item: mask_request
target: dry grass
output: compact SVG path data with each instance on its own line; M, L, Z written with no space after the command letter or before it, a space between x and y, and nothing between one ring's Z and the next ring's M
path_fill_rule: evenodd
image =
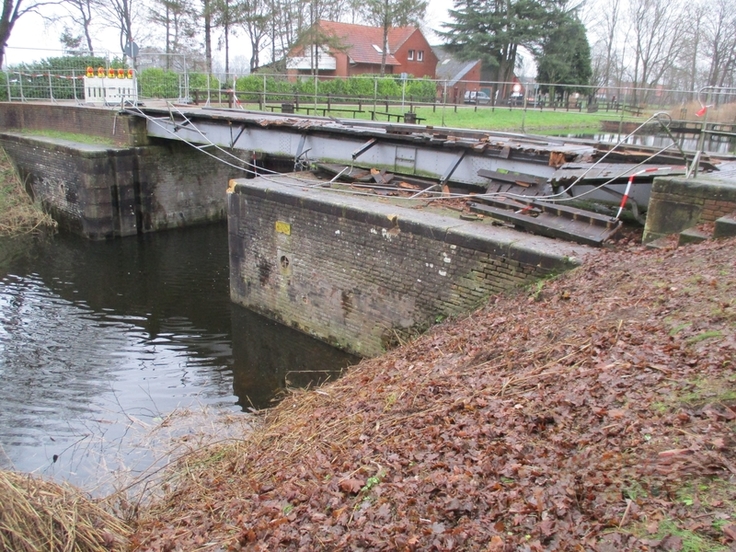
M57 224L48 214L44 213L40 206L34 202L25 191L23 184L5 151L0 148L0 236L8 236L33 233L43 230L55 229Z
M55 551L74 552L125 550L130 530L125 524L77 491L68 486L62 486L27 475L0 470L0 549L18 552Z

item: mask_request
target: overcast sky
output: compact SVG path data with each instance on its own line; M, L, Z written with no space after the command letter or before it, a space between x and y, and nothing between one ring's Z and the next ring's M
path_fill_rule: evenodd
M21 17L14 28L9 40L6 61L8 66L20 62L36 60L53 56L59 53L61 45L58 39L63 29L63 25L46 26L42 18L34 13L29 13ZM430 0L425 23L425 32L434 29L440 29L443 22L447 21L447 9L452 7L452 0ZM93 37L95 48L99 50L109 50L117 55L119 49L117 31L97 31ZM248 41L244 36L235 36L231 41L232 55L241 55L247 59L250 55ZM440 43L439 39L428 32L428 40L433 44Z

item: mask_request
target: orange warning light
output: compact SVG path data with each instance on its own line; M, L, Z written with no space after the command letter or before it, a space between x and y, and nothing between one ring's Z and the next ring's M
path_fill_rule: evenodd
M93 67L89 66L88 66L86 70L86 76L90 78L94 76L94 71Z
M115 78L115 71L113 68L109 68L108 73L108 78Z
M127 74L127 78L132 79L133 79L133 71L132 69L128 69Z
M117 76L119 79L123 79L125 74L125 72L123 68L119 68L117 72Z
M104 78L105 74L105 70L103 67L99 67L98 70L98 77L100 78Z

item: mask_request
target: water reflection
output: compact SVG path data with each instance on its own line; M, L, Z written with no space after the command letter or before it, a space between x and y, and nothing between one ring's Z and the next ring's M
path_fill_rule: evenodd
M673 144L672 140L666 133L650 134L637 134L627 137L626 133L599 133L597 134L565 134L564 136L571 138L581 138L607 144L615 144L625 138L624 144L661 148ZM707 152L723 154L736 154L736 140L731 137L714 135L704 140L703 149ZM674 133L673 136L677 144L685 151L699 151L699 135L680 133ZM676 147L672 145L672 150L677 151Z
M82 485L114 470L143 471L154 461L155 453L138 445L146 440L145 434L175 409L186 407L239 411L243 408L267 406L288 385L306 384L310 376L334 375L356 360L304 335L264 319L229 302L227 232L225 224L205 227L100 243L63 236L44 242L4 242L0 247L0 427L0 466L40 472Z
M260 408L269 406L280 394L274 396L273 389L283 390L289 387L305 387L316 384L335 376L335 367L346 366L345 353L329 347L318 341L304 338L303 334L295 330L262 318L245 309L235 307L232 311L233 335L251 336L258 335L259 339L237 339L233 341L233 357L245 366L253 367L248 370L239 370L234 373L234 387L236 395L241 398L240 404L245 408L251 407Z

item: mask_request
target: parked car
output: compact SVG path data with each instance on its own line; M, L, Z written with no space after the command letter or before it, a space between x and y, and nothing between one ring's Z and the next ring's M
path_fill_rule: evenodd
M518 92L513 92L508 96L507 102L509 106L522 106L524 103L524 97L522 93Z
M489 95L482 91L466 91L464 97L464 103L469 104L481 104L486 105L490 104L491 100Z
M526 99L526 104L523 94L519 92L513 92L507 100L508 106L520 106L533 107L537 105L537 99L533 96L528 96Z

